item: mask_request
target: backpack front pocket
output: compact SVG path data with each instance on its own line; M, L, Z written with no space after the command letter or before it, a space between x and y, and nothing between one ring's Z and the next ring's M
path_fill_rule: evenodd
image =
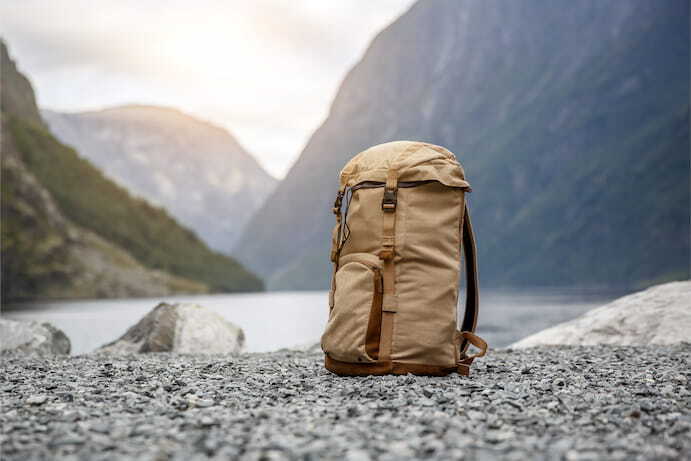
M383 288L382 284L381 263L378 257L367 253L355 253L341 258L340 267L334 277L334 306L331 310L325 332L321 341L322 350L333 359L345 362L373 362L378 359L381 330Z

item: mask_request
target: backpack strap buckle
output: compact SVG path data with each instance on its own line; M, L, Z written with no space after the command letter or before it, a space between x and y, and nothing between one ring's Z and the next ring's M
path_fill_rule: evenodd
M397 191L395 188L391 188L386 187L384 190L384 193L382 201L382 210L385 212L391 212L395 211L397 203Z

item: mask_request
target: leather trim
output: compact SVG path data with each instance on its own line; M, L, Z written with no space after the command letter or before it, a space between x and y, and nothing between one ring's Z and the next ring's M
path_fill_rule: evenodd
M482 357L486 354L488 347L487 343L480 337L471 332L467 331L463 331L459 333L463 339L480 349L478 353L466 357L467 359L471 359L472 364L472 359Z
M373 285L373 297L366 334L365 343L365 351L368 356L375 360L379 359L379 353L382 324L382 277L379 270L374 270Z
M461 371L457 365L447 367L423 364L394 362L390 361L357 364L338 361L331 358L325 354L325 368L338 375L347 376L388 375L386 374L402 375L411 373L417 375L440 376L445 376L452 373Z

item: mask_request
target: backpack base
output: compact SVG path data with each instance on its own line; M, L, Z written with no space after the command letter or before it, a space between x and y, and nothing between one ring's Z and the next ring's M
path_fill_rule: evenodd
M395 362L394 361L365 363L352 363L342 362L331 358L325 354L325 368L334 373L341 376L359 376L382 375L402 375L409 374L429 376L445 376L455 372L465 376L469 375L470 364L472 359L462 361L456 366L448 367L424 364Z

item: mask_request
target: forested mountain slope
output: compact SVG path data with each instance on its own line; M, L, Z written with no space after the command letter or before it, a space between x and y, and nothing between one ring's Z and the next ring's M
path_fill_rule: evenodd
M125 106L91 112L75 113L41 112L50 129L63 143L73 147L111 178L135 194L163 207L184 225L193 230L214 249L229 253L247 221L275 187L276 182L236 140L228 131L173 109L153 106Z
M171 293L219 291L250 291L262 289L262 282L233 259L211 251L190 231L182 227L163 210L131 196L123 189L104 177L100 171L70 148L57 141L41 120L30 83L16 68L4 43L0 42L2 145L2 294L3 302L24 299L133 296L157 295Z

